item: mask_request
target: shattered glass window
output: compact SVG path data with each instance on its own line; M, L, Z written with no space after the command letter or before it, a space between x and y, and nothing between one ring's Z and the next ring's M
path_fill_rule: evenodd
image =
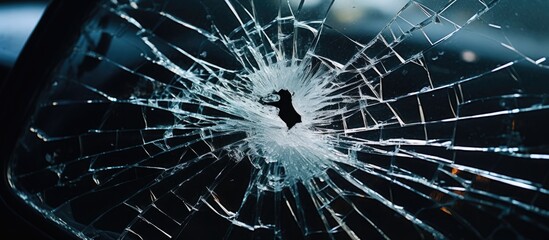
M330 0L101 0L81 29L77 40L52 72L9 162L8 177L13 190L30 207L73 235L85 239L524 239L541 239L549 235L549 108L548 1L478 0L392 0L388 1Z

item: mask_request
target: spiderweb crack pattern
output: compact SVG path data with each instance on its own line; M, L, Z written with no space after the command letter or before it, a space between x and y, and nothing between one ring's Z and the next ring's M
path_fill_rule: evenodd
M516 16L508 12L524 13L514 0L393 1L377 6L371 1L267 1L247 0L203 1L112 0L100 2L95 14L82 29L81 37L66 60L58 65L10 165L10 179L19 196L39 212L81 238L117 239L212 238L216 239L273 238L279 239L450 238L538 238L548 234L548 140L549 129L542 120L547 118L549 85L541 81L549 76L546 51L530 49L531 44L517 35ZM260 102L282 88L292 93L292 103L302 120L290 129L278 116L278 109ZM549 9L548 3L528 3L528 9Z

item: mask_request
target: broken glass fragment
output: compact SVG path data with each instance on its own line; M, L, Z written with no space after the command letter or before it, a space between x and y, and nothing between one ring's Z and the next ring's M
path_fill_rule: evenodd
M227 0L223 1L201 0L175 1L163 0L104 0L99 2L64 61L58 63L9 161L9 183L23 201L46 218L80 238L95 239L459 239L544 238L549 232L549 139L549 103L548 26L546 22L549 2L500 0L408 1Z

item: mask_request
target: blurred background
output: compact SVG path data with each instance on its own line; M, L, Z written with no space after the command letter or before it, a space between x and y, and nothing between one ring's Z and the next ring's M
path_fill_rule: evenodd
M8 72L15 62L26 41L42 15L49 1L47 0L38 1L14 0L4 0L0 2L0 78L4 79Z
M48 0L35 0L31 1L25 0L0 0L0 82L3 82L16 60L24 45L40 19L46 7L50 1ZM0 218L2 222L8 224L0 224L0 231L3 239L7 236L19 236L18 239L51 239L41 231L38 226L34 226L29 223L17 215L16 210L9 208L3 200L0 202ZM19 229L25 229L22 233Z

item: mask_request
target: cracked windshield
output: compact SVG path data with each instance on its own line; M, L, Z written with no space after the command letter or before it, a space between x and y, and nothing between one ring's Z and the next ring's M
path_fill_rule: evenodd
M385 1L363 0L104 0L97 3L63 60L56 64L19 139L8 166L8 177L13 191L33 210L74 236L84 239L542 239L549 235L549 125L548 1L476 0L393 0Z

